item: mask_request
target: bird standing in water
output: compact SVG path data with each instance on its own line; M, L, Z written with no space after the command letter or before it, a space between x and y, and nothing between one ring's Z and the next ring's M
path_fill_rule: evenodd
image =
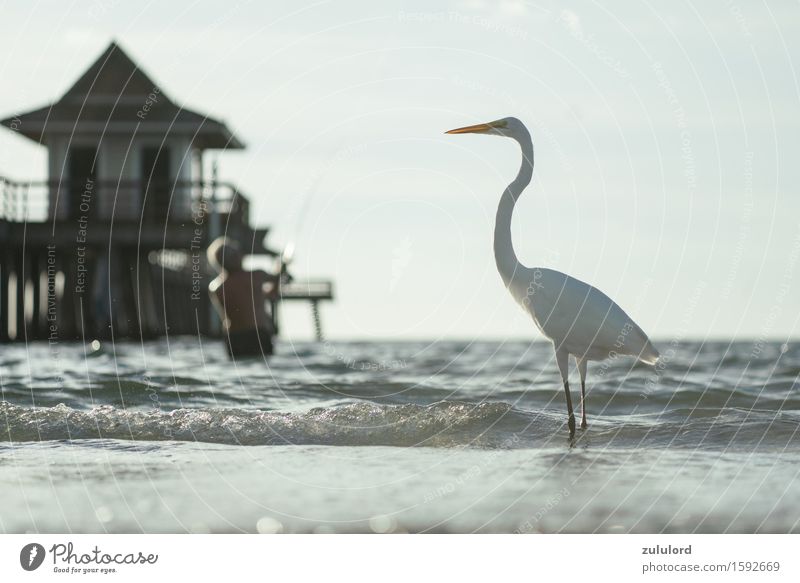
M476 133L510 137L519 143L522 153L521 167L516 177L503 192L497 210L494 235L494 252L496 264L502 280L513 297L531 317L541 332L552 341L566 396L570 437L575 435L575 421L568 379L570 354L575 359L581 378L581 429L587 428L585 400L585 382L588 360L601 360L619 355L629 355L654 366L660 355L642 329L612 300L601 291L588 284L563 273L548 268L523 266L516 257L512 242L511 223L514 207L519 197L531 181L533 170L533 143L529 132L521 120L511 117L495 121L451 130L445 133L452 134Z

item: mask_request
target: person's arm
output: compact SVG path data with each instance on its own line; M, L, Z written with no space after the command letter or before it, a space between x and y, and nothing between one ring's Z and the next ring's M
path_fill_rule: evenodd
M271 274L264 271L261 272L262 282L262 288L268 300L274 301L280 296L280 275Z
M223 329L227 330L230 323L226 313L223 301L220 299L219 294L221 290L221 285L222 283L219 277L213 280L209 285L209 293L212 303L222 322Z

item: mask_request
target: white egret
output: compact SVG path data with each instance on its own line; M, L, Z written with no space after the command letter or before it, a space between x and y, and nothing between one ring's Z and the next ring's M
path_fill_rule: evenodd
M570 354L575 358L581 381L581 399L582 429L587 427L585 404L585 383L588 361L605 359L619 355L631 355L648 364L654 365L660 355L641 328L613 301L601 291L588 284L555 270L539 267L525 267L518 260L513 247L511 228L512 214L516 201L531 181L533 170L533 145L529 131L520 120L510 117L488 123L459 128L445 132L449 134L477 133L510 137L519 143L522 153L522 163L518 174L503 192L497 209L494 237L494 251L497 268L506 287L514 298L532 318L539 330L553 342L556 359L563 382L566 398L570 436L575 436L575 422L568 379Z

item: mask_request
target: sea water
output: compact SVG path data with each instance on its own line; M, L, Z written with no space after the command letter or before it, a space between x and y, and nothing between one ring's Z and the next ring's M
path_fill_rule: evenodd
M549 343L483 341L279 343L273 358L229 361L219 341L193 338L172 338L147 343L42 343L6 345L0 354L0 532L800 532L800 343L656 341L663 356L656 370L623 357L590 365L587 396L588 428L569 440L564 393ZM581 385L574 374L571 397L578 408Z

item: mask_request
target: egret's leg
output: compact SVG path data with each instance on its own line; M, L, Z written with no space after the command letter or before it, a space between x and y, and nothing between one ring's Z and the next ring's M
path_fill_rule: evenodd
M570 437L573 437L575 433L575 421L568 380L569 368L569 353L561 349L556 349L556 358L557 362L564 386L568 411L568 425L570 432Z
M585 405L585 382L587 370L587 365L588 363L586 359L576 359L581 381L581 413L582 417L581 428L586 430L587 426L586 412Z

